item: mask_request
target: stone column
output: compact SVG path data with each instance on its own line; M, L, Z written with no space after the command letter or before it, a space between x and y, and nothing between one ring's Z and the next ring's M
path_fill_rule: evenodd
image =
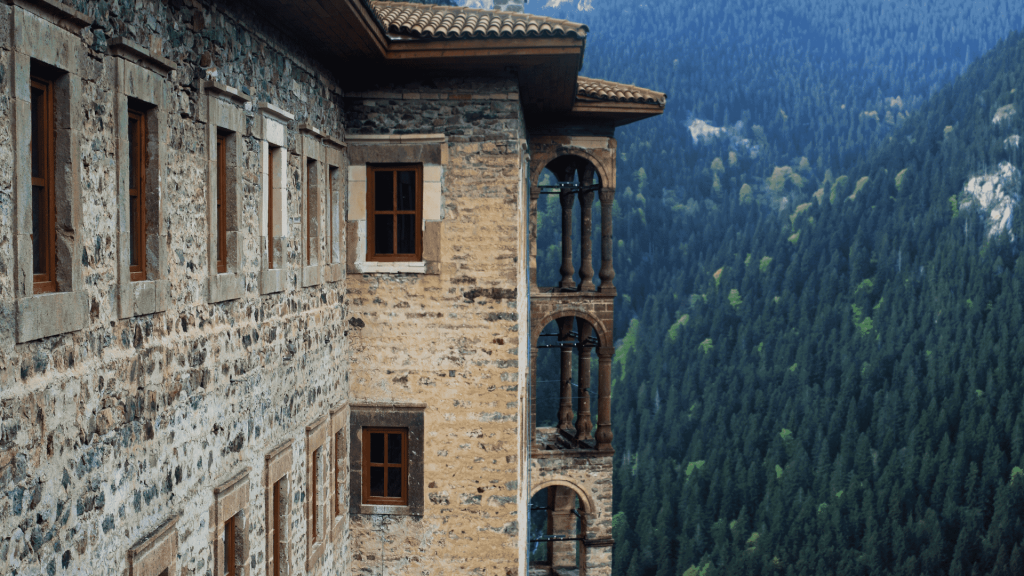
M537 344L535 341L531 347L530 356L530 447L537 447L536 435L537 423L537 389L536 385L537 375L537 365L538 351Z
M598 423L595 436L598 450L611 450L613 437L611 425L611 365L615 347L603 346L598 350L599 362L598 408Z
M574 491L563 486L559 486L554 489L555 494L553 509L550 513L551 525L551 534L559 536L577 536L576 526L577 519L573 511L576 507L576 495ZM556 541L551 543L551 563L553 567L572 568L576 567L576 541Z
M530 183L529 217L528 221L529 231L529 267L530 287L531 291L537 287L537 236L538 202L540 194L539 189L535 183Z
M599 275L601 282L599 292L616 294L613 282L615 275L613 267L613 236L612 223L613 219L612 212L614 200L614 188L602 188L600 192L601 212L602 216L601 225L602 246L601 259L602 263Z
M573 428L572 417L572 354L574 337L570 334L573 324L573 318L569 317L558 320L559 328L559 340L564 343L561 348L561 369L560 392L560 402L558 414L558 430L568 432Z
M591 418L591 407L589 391L591 379L590 360L593 347L587 344L587 340L592 336L593 328L587 323L581 320L577 322L579 327L578 386L578 412L576 424L576 442L593 439L592 431L593 425Z
M558 287L562 290L575 290L576 286L573 276L575 272L572 260L572 236L573 218L572 211L575 201L575 194L561 193L560 198L562 210L562 262L560 270L562 277Z
M594 291L595 287L593 282L594 272L592 258L592 208L594 200L595 192L593 190L580 193L581 217L581 264L579 273L580 277L580 291Z

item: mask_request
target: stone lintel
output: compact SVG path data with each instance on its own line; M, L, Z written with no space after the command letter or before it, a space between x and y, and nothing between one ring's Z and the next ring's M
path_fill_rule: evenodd
M334 146L338 148L345 148L349 145L343 140L330 135L324 135L323 139L325 143Z
M323 138L323 135L319 129L315 127L308 123L301 123L298 127L299 133L315 138Z
M268 472L267 482L268 488L276 482L282 477L287 474L291 466L291 453L292 439L288 439L280 445L268 453L265 458Z
M178 548L176 524L181 514L176 514L163 524L156 531L140 540L128 552L129 576L156 576L165 570L172 575L176 570L177 548Z
M413 144L444 143L448 140L446 134L430 133L424 134L393 134L373 135L369 134L351 135L347 136L347 141L353 145L360 144L364 145L371 144Z
M286 123L294 120L295 116L283 109L269 102L257 101L256 105L259 111L265 115Z
M223 96L238 103L238 104L243 105L252 101L252 98L238 89L217 82L212 80L207 80L203 83L203 87L206 93Z
M22 8L50 22L76 34L80 33L83 28L90 26L94 22L93 18L71 7L54 0L3 0L4 3Z
M428 408L428 404L419 402L395 401L354 400L349 404L353 410L370 410L407 411L422 411Z
M121 37L115 37L108 44L111 55L124 58L160 74L166 77L177 67L174 61L156 54L127 38Z

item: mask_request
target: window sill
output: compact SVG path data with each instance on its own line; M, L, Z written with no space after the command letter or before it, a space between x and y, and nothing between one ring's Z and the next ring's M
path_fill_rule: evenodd
M423 511L413 511L410 506L378 505L359 503L356 510L351 513L354 515L380 515L403 516L410 516L423 517Z
M265 269L260 272L260 295L266 295L283 292L286 289L287 275L285 269Z
M320 265L315 265L302 268L301 275L302 280L301 285L304 288L316 286L320 285L322 280L321 269Z
M242 278L236 273L224 273L210 276L209 283L209 303L217 303L227 301L241 299L243 292L243 287Z
M344 266L340 263L334 263L323 266L323 281L326 283L331 283L341 281L344 277Z
M387 262L365 261L358 261L354 263L356 272L365 274L388 273L424 274L437 273L430 271L427 261L409 262Z
M150 280L148 281L136 281L120 286L119 302L121 319L153 314L166 311L168 304L168 282L164 280Z
M17 321L16 336L17 344L84 329L89 319L89 297L83 290L75 292L59 292L29 296L17 300Z

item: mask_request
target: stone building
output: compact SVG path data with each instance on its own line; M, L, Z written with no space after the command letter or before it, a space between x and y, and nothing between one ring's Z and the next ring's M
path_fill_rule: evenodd
M610 575L611 501L612 210L615 188L615 127L663 112L664 94L579 76L588 30L580 24L523 14L516 0L500 3L507 12L359 0L6 0L0 3L0 573L138 576L340 574L525 574L531 570ZM558 427L535 429L531 362L550 322L563 358ZM563 208L563 279L556 288L536 286L536 201L542 193L558 194ZM541 538L525 527L532 497L547 493ZM590 237L594 200L600 200L600 266L595 278ZM573 267L573 206L582 205L579 272ZM592 353L598 356L596 406L588 389ZM572 387L574 351L582 378Z

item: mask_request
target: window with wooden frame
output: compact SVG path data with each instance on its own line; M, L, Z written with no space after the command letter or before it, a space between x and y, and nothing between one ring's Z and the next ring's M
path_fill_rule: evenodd
M241 536L240 531L245 523L241 521L240 515L236 514L227 520L224 527L224 559L223 576L239 576L238 568L240 563L238 560L239 550L245 546L238 541Z
M227 135L218 132L216 144L217 148L216 152L217 164L216 184L217 188L216 192L217 212L216 220L217 230L217 271L222 274L227 272Z
M367 261L422 261L422 165L367 165Z
M306 237L305 256L305 266L312 266L322 262L318 259L319 253L320 225L320 198L319 165L316 159L308 158L306 163L305 196L306 205L305 222Z
M271 576L283 576L289 573L289 536L289 524L291 495L289 491L289 474L292 463L292 442L288 440L266 455L266 473L264 486L266 497L266 575Z
M267 228L265 231L267 242L266 251L267 249L267 269L274 269L274 220L275 212L274 207L277 205L275 188L278 184L275 177L277 148L269 148L267 156L267 171L268 175L267 186L266 216Z
M146 174L148 162L146 114L135 107L128 110L129 185L129 269L132 281L146 281Z
M363 486L362 500L364 504L403 506L408 504L408 430L403 428L364 428L362 432L363 438L363 462L362 466Z
M328 195L327 238L327 250L326 263L340 263L340 237L339 230L342 222L341 209L341 198L339 189L341 174L339 167L328 164L327 177Z
M31 133L29 146L31 161L33 276L34 294L57 292L56 267L56 218L55 171L54 85L52 81L41 77L31 76Z

